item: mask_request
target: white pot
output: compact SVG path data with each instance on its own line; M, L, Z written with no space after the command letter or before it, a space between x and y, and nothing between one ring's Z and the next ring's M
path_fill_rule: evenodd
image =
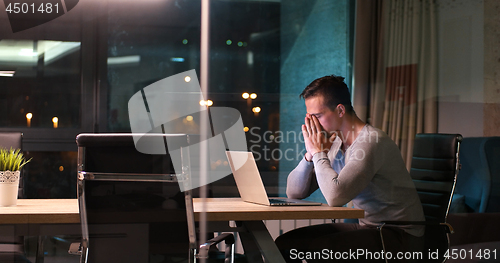
M18 194L20 171L0 171L0 206L14 206L17 204Z

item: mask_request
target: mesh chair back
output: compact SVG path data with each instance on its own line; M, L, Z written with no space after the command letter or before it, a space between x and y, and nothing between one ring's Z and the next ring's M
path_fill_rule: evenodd
M462 140L462 136L458 134L417 134L415 140L410 174L413 180L422 204L425 216L427 221L440 222L445 222L449 208L454 189L456 177L458 172L458 159L459 145Z

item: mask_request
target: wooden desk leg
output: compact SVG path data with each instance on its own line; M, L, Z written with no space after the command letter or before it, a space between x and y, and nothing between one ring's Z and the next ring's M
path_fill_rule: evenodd
M43 263L44 261L44 246L45 236L41 236L41 234L38 238L37 249L35 262L38 263Z
M286 263L282 256L279 250L275 244L273 239L269 233L263 221L246 221L242 224L248 232L240 232L240 236L247 260L250 263L262 263L262 255L267 263Z

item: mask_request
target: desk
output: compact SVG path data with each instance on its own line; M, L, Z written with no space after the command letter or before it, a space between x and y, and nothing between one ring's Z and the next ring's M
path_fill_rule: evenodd
M272 207L244 202L239 198L207 198L205 205L206 215L208 221L241 221L264 220L305 219L356 218L362 218L364 214L363 210L341 207L330 207L326 205L320 206L276 206ZM78 204L77 199L19 199L17 206L7 207L0 207L0 224L78 224L80 221ZM200 215L203 210L202 198L193 198L195 217L198 221Z
M11 236L39 236L36 259L36 262L40 263L43 262L43 241L45 235L66 234L81 234L79 225L80 221L78 203L77 199L17 199L17 206L5 207L0 207L0 234Z
M16 206L6 207L0 207L0 235L32 236L66 234L74 234L80 229L79 226L80 219L77 199L19 199Z
M7 207L0 207L0 224L78 224L80 221L78 203L77 199L19 199L17 202L17 206Z
M306 219L333 219L364 218L364 210L342 207L331 207L325 204L321 206L268 206L250 203L242 201L241 198L205 198L205 209L202 209L204 205L201 198L194 198L193 201L195 215L195 219L199 221L199 214L204 210L206 211L207 221L241 221L264 220Z
M202 211L206 211L206 219L210 222L221 222L236 221L241 222L241 227L230 228L228 223L223 231L240 232L240 237L245 248L245 253L250 262L262 262L261 254L266 258L267 262L280 263L284 261L267 229L262 220L308 219L361 218L365 216L363 210L342 207L316 206L276 206L272 207L244 202L239 198L207 198L204 204L200 198L194 198L193 203L194 207L195 219L199 221ZM0 225L14 225L29 226L26 233L17 230L15 234L36 235L48 235L47 231L41 231L42 226L54 229L51 225L66 225L79 228L79 211L77 199L19 199L17 206L9 207L0 207Z
M249 203L242 201L241 198L207 198L204 203L201 198L195 198L193 202L195 214L195 219L199 221L202 211L206 211L205 215L208 222L231 221L241 221L241 229L225 231L239 232L248 262L263 262L261 255L266 259L266 262L281 263L285 262L262 220L310 219L331 219L364 218L364 210L341 207L331 207L327 205L319 206L267 206Z

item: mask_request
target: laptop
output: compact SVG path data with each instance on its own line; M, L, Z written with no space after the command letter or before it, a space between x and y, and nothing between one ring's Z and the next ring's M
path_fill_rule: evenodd
M322 203L296 199L282 198L269 198L267 194L252 152L240 151L226 151L226 153L238 190L243 201L258 204L272 206L317 206L322 205Z

